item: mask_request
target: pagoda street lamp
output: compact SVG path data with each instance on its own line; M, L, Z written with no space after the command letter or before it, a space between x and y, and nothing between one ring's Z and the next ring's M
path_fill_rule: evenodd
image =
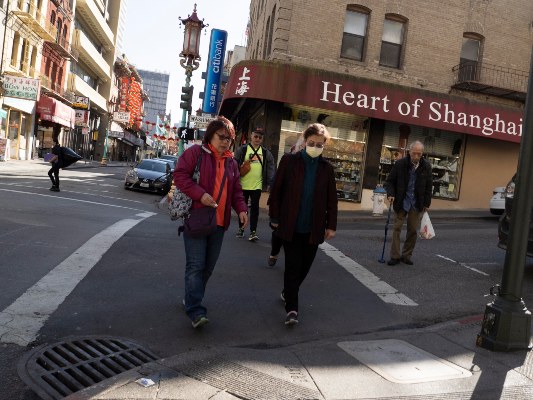
M202 29L209 26L199 19L196 13L196 4L194 4L193 13L186 19L179 18L184 27L184 34L183 49L180 55L181 59L180 64L185 70L186 79L185 84L182 88L183 93L181 97L182 101L179 107L183 109L180 127L188 127L187 115L191 112L191 107L193 87L189 84L192 76L192 72L198 68L201 58L199 53L200 43L200 36ZM179 138L178 157L182 154L184 150L183 138Z
M101 160L101 164L102 166L106 166L108 161L107 156L108 139L110 128L111 130L111 123L113 119L113 113L115 108L116 102L114 98L109 99L107 102L108 124L106 131L106 133L104 145L104 152L103 156Z

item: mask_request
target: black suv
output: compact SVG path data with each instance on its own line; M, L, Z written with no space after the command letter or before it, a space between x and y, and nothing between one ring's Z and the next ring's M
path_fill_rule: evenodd
M507 244L509 232L512 207L513 200L514 196L516 173L507 185L504 192L505 198L505 210L502 216L500 217L498 227L498 240L499 238L498 246L503 249L507 249ZM530 225L528 242L527 249L527 256L533 257L533 225L530 220Z

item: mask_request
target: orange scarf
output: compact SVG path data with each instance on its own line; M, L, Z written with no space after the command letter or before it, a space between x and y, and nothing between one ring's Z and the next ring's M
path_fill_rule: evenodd
M214 187L212 196L216 202L219 193L225 169L225 159L232 156L232 154L228 149L223 155L219 155L218 151L210 143L208 146L212 152L215 157L216 161L216 174ZM227 198L228 177L227 176L221 195L216 212L217 225L224 227L225 217L225 209Z

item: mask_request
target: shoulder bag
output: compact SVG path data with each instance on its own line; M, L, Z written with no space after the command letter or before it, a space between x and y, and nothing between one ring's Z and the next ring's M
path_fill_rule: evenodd
M215 232L217 228L216 215L217 208L211 207L201 207L190 210L188 217L184 219L184 232L189 236L193 238L200 238L208 236ZM224 173L216 203L219 204L220 199L223 191L225 182L227 176L226 161L224 164Z
M176 220L180 218L184 218L188 216L190 212L192 205L192 199L181 191L178 187L175 187L173 195L171 200L168 205L169 212L171 220ZM202 150L200 150L200 154L197 161L195 169L192 176L192 179L199 183L200 172L200 168L202 156Z

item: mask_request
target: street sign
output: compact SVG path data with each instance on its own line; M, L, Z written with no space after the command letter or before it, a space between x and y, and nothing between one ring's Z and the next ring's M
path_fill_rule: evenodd
M202 115L203 116L197 116L191 115L190 118L190 122L195 124L195 128L200 129L205 129L210 122L216 118L213 118L215 117Z
M117 111L119 112L113 112L113 120L117 122L128 123L130 119L130 112Z

